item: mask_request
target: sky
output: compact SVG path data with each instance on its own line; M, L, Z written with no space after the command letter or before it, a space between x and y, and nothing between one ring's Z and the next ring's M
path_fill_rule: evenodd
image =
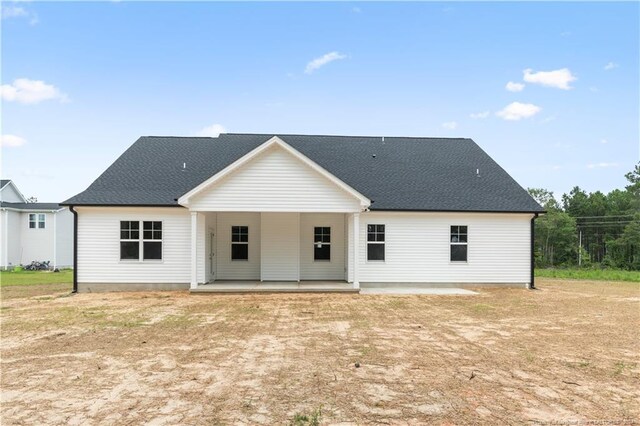
M625 176L640 158L639 3L461 3L378 3L356 2L322 3L119 2L81 3L3 2L1 26L1 177L13 179L25 196L56 203L84 190L139 137L149 135L214 136L219 132L461 137L472 138L524 187L547 188L558 197L577 186L591 192L625 187Z

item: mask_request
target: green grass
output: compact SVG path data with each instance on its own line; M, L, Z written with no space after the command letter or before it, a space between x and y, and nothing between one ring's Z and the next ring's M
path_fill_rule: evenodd
M574 269L535 269L535 277L554 278L566 279L589 280L612 281L617 281L640 282L640 271L633 271L609 269Z
M18 272L8 271L4 271L0 272L0 287L17 286L23 286L49 284L71 284L73 281L73 270L63 270L59 272L39 271L22 271Z

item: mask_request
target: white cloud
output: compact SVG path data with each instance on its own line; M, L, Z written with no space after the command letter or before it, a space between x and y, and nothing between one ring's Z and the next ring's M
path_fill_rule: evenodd
M9 102L13 101L25 104L35 104L47 100L52 100L56 99L62 102L68 102L68 96L52 85L47 84L43 81L37 80L32 80L25 78L14 79L13 84L0 85L0 98Z
M539 84L543 86L558 88L564 90L569 90L573 88L569 84L577 79L568 68L558 69L559 70L534 72L530 69L523 70L524 76L523 78L525 82L536 84Z
M446 122L442 123L442 127L448 129L452 130L456 128L457 128L458 124L454 121L449 121L451 122Z
M607 71L614 69L619 67L619 64L613 62L609 62L604 66L604 70Z
M333 51L322 56L314 59L308 63L305 69L305 74L310 74L321 67L331 62L347 58L347 55L342 54L336 51Z
M594 86L590 86L589 89L590 91L595 93L599 91L599 89L598 88Z
M0 4L1 10L1 19L22 18L30 19L29 20L30 25L34 25L39 22L38 18L36 14L29 11L23 7L15 5L8 5L4 3Z
M565 37L570 36L572 33L569 31L565 31L560 33L560 36Z
M513 92L521 92L525 87L525 85L521 83L518 83L509 81L505 86L506 90Z
M549 116L545 118L541 120L540 119L540 123L548 123L556 120L558 118L555 116Z
M601 139L600 142L602 144L607 144L610 142L606 139Z
M562 168L563 167L559 165L555 165L551 168L554 170L561 170Z
M486 118L490 115L490 111L485 111L477 113L472 113L470 114L470 118L475 119L482 119Z
M0 135L0 146L3 147L18 147L23 146L26 142L27 141L23 138L15 135L6 134L4 135Z
M227 131L223 125L219 124L214 124L212 125L204 128L199 131L196 135L197 136L208 137L217 137L221 133L226 133L226 130Z
M495 114L505 120L513 121L517 121L524 118L528 118L533 116L538 113L543 109L533 104L528 104L517 102L513 102L500 111Z
M357 13L361 13L362 11L360 7L353 7L352 10L352 12Z
M587 167L587 168L591 169L600 168L608 168L617 167L620 165L617 163L611 163L603 162L599 163L588 164Z

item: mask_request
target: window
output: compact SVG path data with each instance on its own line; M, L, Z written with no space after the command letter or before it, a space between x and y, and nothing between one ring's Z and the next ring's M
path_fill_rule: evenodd
M143 260L162 260L162 221L143 221Z
M139 221L120 221L120 260L139 260Z
M162 260L162 221L142 221L142 235L140 232L140 221L120 221L120 260L141 260L140 256L142 247L142 260Z
M240 260L248 260L248 226L232 226L232 236L231 259L235 261Z
M331 233L331 227L314 227L314 261L330 261Z
M385 225L375 224L369 224L367 227L367 261L385 261Z
M39 214L31 213L33 214L29 214L29 228L32 229L44 229L45 227L45 214Z
M467 255L468 233L467 226L450 226L450 260L453 262L467 262Z

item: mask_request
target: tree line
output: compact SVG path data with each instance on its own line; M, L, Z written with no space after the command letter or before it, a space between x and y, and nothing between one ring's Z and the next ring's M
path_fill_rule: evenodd
M537 267L573 266L617 268L631 270L640 270L640 162L633 170L625 175L628 182L624 190L616 189L606 194L599 191L588 193L576 186L568 194L564 194L559 202L555 198L553 192L540 188L528 188L530 195L543 206L547 212L535 220L535 262Z

